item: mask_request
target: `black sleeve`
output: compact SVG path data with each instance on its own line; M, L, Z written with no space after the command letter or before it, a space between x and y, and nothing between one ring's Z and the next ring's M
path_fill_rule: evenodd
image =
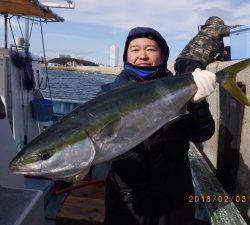
M100 91L96 94L99 95L107 92L118 87L127 82L128 82L128 78L124 72L123 70L118 76L117 74L117 76L113 82L107 83L103 85L101 85L101 91Z
M111 87L111 89L114 89L128 82L129 80L129 79L125 71L122 71L116 78Z
M185 132L187 135L190 141L197 142L197 143L205 141L211 138L214 133L215 129L215 123L209 109L209 105L206 100L204 100L198 103L188 103L187 108L187 109L189 113L185 115L182 121L184 126Z

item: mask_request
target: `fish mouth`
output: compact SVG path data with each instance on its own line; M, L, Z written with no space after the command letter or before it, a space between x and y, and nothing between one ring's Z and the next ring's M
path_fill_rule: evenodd
M20 165L20 161L16 160L12 160L14 161L10 162L9 167L10 171L15 174L39 174L41 171L41 165L30 164L28 165Z
M9 168L11 171L12 172L17 172L19 170L19 166L18 166L16 161L13 161L9 163Z

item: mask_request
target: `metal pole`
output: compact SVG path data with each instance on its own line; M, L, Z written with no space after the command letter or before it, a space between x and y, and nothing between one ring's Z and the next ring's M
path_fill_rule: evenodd
M8 45L8 38L7 34L8 32L7 28L8 24L7 25L8 19L8 14L5 14L4 17L4 31L5 29L4 34L4 48L7 49Z
M24 40L25 38L24 42L25 40L25 45L28 49L29 45L29 19L26 18L25 21L25 29Z

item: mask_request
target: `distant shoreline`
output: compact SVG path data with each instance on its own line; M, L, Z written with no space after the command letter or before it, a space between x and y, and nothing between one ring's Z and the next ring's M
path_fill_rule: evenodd
M78 66L74 67L68 66L47 66L48 70L67 71L74 71L91 74L103 74L118 75L123 69L123 67L118 67L100 66ZM168 63L168 70L170 70L173 74L174 72L174 64L172 63ZM43 67L44 68L45 68L44 64Z
M114 67L96 66L79 66L75 67L57 66L47 66L48 71L49 70L66 71L74 71L86 73L91 74L106 74L117 75L122 71L123 67ZM45 66L42 67L45 68Z

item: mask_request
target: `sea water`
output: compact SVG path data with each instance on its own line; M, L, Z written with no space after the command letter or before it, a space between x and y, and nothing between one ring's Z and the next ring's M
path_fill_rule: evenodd
M87 101L95 97L97 93L101 90L101 85L113 82L116 76L112 75L104 74L88 74L76 72L68 71L48 71L49 84L50 88L49 89L48 84L46 88L41 90L42 93L45 98L50 98L50 94L51 92L51 97L57 99L61 99ZM96 165L92 172L92 179L104 179L107 175L109 167L109 162ZM41 86L44 87L45 83L45 78L44 78ZM45 74L43 77L47 76Z
M52 98L61 99L67 99L74 100L87 101L95 97L97 93L101 90L101 85L114 81L116 76L112 75L104 74L89 74L71 71L56 71L48 70L48 74L49 82L47 82L47 86L45 86L46 74L43 74L43 80L41 86L41 92L45 98L50 98L50 92Z

